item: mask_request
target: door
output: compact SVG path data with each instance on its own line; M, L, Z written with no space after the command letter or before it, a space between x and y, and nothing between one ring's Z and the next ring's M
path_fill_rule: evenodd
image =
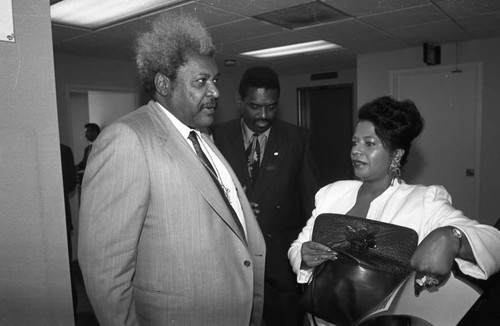
M393 95L399 99L410 99L414 101L424 118L425 122L423 133L413 146L409 155L408 164L402 171L403 177L408 183L433 184L443 185L451 194L454 207L462 210L467 215L473 217L478 215L479 197L480 129L481 115L481 64L470 64L457 67L445 66L441 67L392 72L391 76Z
M353 175L350 154L352 134L353 119L352 98L352 85L337 85L302 88L298 88L298 100L299 106L298 115L299 125L310 129L311 145L312 154L318 167L321 186L325 185L338 180L352 179Z

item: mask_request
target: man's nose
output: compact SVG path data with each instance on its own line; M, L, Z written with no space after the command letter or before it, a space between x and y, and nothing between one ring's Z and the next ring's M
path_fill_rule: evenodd
M262 106L259 110L258 112L259 118L265 119L266 118L269 116L269 109L264 106Z
M213 98L218 98L220 94L220 93L216 85L214 84L212 84L209 89L207 94L210 96L215 97Z

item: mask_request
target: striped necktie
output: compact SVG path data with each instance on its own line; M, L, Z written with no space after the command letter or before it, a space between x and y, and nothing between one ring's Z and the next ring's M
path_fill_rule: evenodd
M236 224L240 231L243 238L246 241L245 233L242 225L237 215L228 198L225 188L221 183L218 178L217 174L213 166L203 151L198 140L198 137L195 131L191 131L188 138L192 143L196 153L200 160L203 164L207 170L212 179L216 185L223 199L227 205Z

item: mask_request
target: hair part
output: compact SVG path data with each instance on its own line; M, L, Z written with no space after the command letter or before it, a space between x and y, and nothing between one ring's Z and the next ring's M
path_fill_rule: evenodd
M424 121L413 101L409 100L398 101L389 96L383 96L365 104L359 109L358 115L358 119L371 122L374 126L375 132L382 142L384 146L392 152L398 149L405 150L400 162L402 167L406 163L413 140L421 134L424 125Z
M262 66L255 66L257 67L252 67L246 70L241 79L239 87L239 94L242 100L248 95L248 91L250 87L258 88L262 88L268 90L277 90L278 94L278 99L280 94L280 84L278 76L275 71L270 68Z
M211 37L207 29L198 19L191 15L167 12L158 17L152 24L150 31L139 35L136 41L136 62L140 79L147 94L153 99L156 91L155 82L156 73L160 73L172 80L176 79L179 68L188 62L189 56L205 56L214 57L216 49Z

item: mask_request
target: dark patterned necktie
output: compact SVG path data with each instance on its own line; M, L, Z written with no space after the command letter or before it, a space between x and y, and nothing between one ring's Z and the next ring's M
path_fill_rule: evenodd
M223 199L227 205L235 222L239 229L243 237L246 241L245 233L242 225L234 209L229 201L228 196L224 187L219 180L216 172L212 164L203 151L198 140L197 132L191 131L188 138L192 143L196 153L200 160L203 164L207 170L212 179L216 185Z
M254 133L251 139L250 144L246 150L247 161L249 172L249 174L252 184L255 184L259 174L260 165L261 157L261 153L260 144L258 139L259 135L258 133Z

